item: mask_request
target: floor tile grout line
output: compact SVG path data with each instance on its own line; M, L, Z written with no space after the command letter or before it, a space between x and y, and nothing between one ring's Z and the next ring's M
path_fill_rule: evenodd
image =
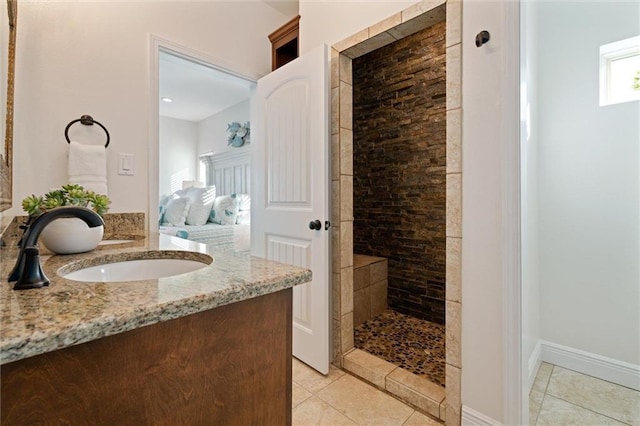
M540 416L541 411L542 413L542 404L544 404L544 400L547 396L546 392L543 392L542 395L542 401L540 401L540 407L538 407L538 412L536 413L536 417L534 421L532 426L536 426L538 423L538 419Z
M551 378L553 374L554 368L555 370L555 365L551 364L552 366L551 371L546 381L545 387L544 389L544 393L546 394L548 390L549 385L551 381Z

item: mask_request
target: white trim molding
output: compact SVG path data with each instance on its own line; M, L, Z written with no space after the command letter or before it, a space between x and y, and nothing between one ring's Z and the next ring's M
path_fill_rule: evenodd
M486 415L467 406L462 405L461 426L501 426L502 424L498 421Z
M503 162L503 253L503 354L504 358L503 381L503 420L505 424L526 424L528 420L528 393L526 388L522 341L523 331L522 305L521 242L521 194L520 112L519 108L520 104L520 2L514 1L504 3L504 39L512 42L503 44L502 83Z
M538 341L533 351L528 360L528 377L526 385L529 392L530 392L536 377L537 373L542 362L542 352L541 343L542 342Z
M541 343L541 353L543 361L584 374L640 391L640 365L636 365L595 354L543 340Z

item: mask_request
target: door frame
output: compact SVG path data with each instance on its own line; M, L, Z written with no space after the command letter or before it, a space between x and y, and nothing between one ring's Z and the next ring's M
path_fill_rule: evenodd
M462 140L462 26L461 1L441 1L430 3L417 3L333 45L331 50L332 168L332 265L333 363L342 368L344 357L354 348L353 325L353 170L345 169L341 156L353 155L352 124L352 95L351 60L385 45L391 34L385 32L408 34L403 30L408 26L422 25L425 29L440 18L444 10L447 30L446 48L447 91L447 149L454 153L447 165L446 213L447 217L446 284L446 339L447 343L446 364L446 398L443 404L447 414L447 424L460 424L462 405L461 385L462 367L461 335L462 331L461 265L462 233L462 164L461 160Z
M147 232L158 232L159 172L159 57L161 51L249 81L255 84L260 76L250 72L237 70L237 67L225 60L187 47L153 34L149 35L149 64L150 70L149 74L148 123L148 191L147 218Z

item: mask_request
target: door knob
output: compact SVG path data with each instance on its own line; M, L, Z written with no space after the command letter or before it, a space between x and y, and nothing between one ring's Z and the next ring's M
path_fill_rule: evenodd
M319 230L322 228L322 224L321 221L316 219L316 220L310 222L309 224L309 228L312 230Z

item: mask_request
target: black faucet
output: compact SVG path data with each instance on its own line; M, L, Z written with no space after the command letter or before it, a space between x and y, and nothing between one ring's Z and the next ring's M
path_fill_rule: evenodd
M32 223L28 225L22 238L17 262L8 278L8 282L17 281L14 286L14 290L37 288L49 285L49 280L44 273L41 267L39 259L39 250L36 244L42 230L51 222L56 219L64 217L76 217L83 220L90 228L105 225L102 217L92 210L84 207L72 206L64 206L52 209L38 216Z

